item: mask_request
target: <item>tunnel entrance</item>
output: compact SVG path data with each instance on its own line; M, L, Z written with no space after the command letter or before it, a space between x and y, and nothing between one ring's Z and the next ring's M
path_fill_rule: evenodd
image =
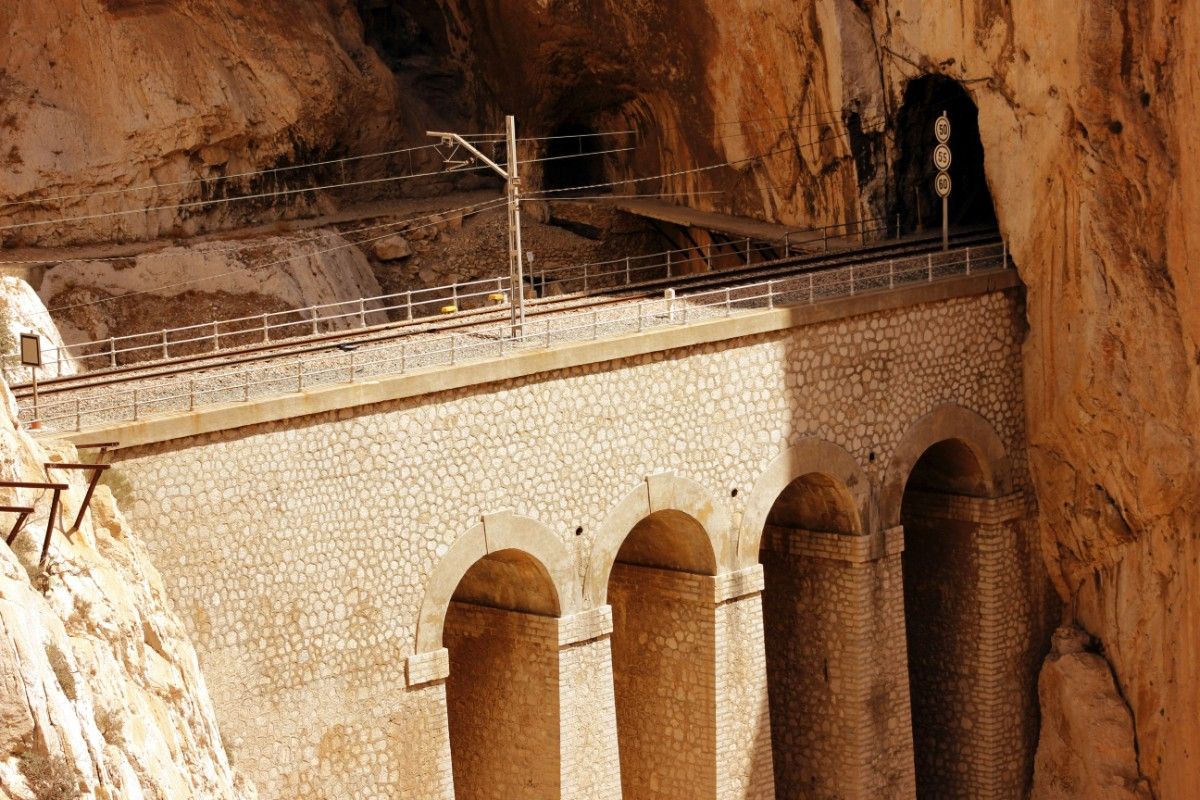
M577 123L565 123L553 130L547 143L544 166L544 189L560 191L605 182L605 168L603 151L605 139L597 135L597 131L589 125ZM601 189L587 189L586 193L595 194Z
M917 798L948 798L972 796L972 788L978 776L971 774L978 754L974 753L975 729L981 725L987 710L976 707L976 664L981 646L981 604L978 524L949 518L937 510L945 498L987 495L982 468L972 450L960 440L952 439L933 444L916 463L904 489L901 516L905 539L902 565Z
M950 226L988 225L996 223L995 210L985 176L985 154L980 138L978 108L960 83L943 75L927 75L908 82L905 90L903 103L897 118L897 159L894 170L895 192L892 218L899 216L902 230L908 232L941 227L941 200L934 187L935 168L932 161L935 145L934 122L944 111L951 121L952 133L949 145L954 156L949 172L954 185L949 204Z
M530 555L516 550L503 550L483 557L465 574L453 596L444 621L443 642L449 653L450 668L446 692L453 780L456 800L486 800L498 797L519 797L534 800L556 800L560 795L560 753L557 628L558 601L552 581L544 566Z

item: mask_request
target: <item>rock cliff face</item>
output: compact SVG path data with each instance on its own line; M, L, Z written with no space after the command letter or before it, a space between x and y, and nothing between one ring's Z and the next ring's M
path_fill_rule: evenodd
M1096 639L1132 718L1134 764L1158 798L1189 798L1200 792L1200 475L1200 278L1194 255L1200 242L1200 164L1195 131L1200 103L1200 7L1187 0L1097 0L1087 3L1047 3L1036 0L791 0L603 3L598 0L387 0L235 3L53 1L0 7L0 124L7 133L0 201L171 181L395 144L402 129L414 134L431 119L490 129L504 112L518 114L527 132L636 129L640 135L608 143L637 150L603 156L606 176L652 175L732 160L733 166L624 185L622 191L679 193L678 200L802 224L894 213L909 186L897 185L906 89L918 76L937 72L958 82L978 108L984 167L995 211L1028 287L1027 404L1045 557L1070 617ZM165 212L87 223L81 235L144 236L198 225L188 214ZM63 200L0 213L17 222L60 210L112 210L116 199ZM1063 719L1070 691L1043 691L1046 720ZM1045 668L1054 686L1085 679L1061 657ZM59 234L18 228L7 239L48 240ZM164 188L151 196L177 199L183 190Z
M89 217L73 224L0 229L0 237L11 244L147 238L193 232L203 225L232 225L286 207L313 203L311 194L265 197L261 201L98 217L125 209L164 206L336 182L341 170L290 172L205 184L194 182L376 149L395 140L402 123L391 76L361 38L358 19L347 1L209 3L202 0L52 0L4 3L0 10L0 160L5 178L0 183L0 202L34 201L0 208L0 226L20 225L50 218Z
M251 798L255 792L234 774L224 751L195 654L169 603L165 587L123 518L108 486L99 486L80 530L68 537L56 531L45 575L37 567L50 501L33 490L5 490L5 503L36 505L38 509L10 549L0 546L0 798L17 800L183 798ZM4 386L0 419L0 461L4 475L37 481L45 461L77 462L78 455L71 446L45 450L13 426L12 397ZM71 489L64 494L63 520L73 520L84 495L83 474L71 477ZM120 493L120 478L110 482Z

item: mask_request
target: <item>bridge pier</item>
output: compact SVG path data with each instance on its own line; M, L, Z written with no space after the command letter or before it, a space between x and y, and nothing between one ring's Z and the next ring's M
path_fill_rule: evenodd
M761 605L762 571L757 567L716 577L617 562L613 569L608 591L615 610L613 651L624 796L688 800L772 800L774 796L767 710Z
M1021 535L1028 504L1022 494L984 498L909 489L905 498L905 525L917 550L912 566L925 565L924 574L907 576L906 600L916 605L909 610L910 642L917 635L929 644L910 655L913 666L913 714L919 718L916 764L924 788L941 796L960 798L1020 798L1025 795L1037 736L1036 679L1040 658L1028 569L1028 536ZM948 608L943 614L927 615L931 595ZM957 562L953 570L940 570L945 558ZM930 552L936 548L943 554L940 558Z
M872 535L820 532L768 524L762 537L761 556L766 576L768 666L776 779L780 798L902 798L915 796L900 556L904 539L900 528Z

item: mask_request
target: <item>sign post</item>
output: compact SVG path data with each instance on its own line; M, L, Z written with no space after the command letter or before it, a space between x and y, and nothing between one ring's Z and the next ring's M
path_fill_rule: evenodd
M33 418L30 428L37 429L41 427L39 411L37 376L38 367L42 366L42 358L39 335L35 333L21 333L20 338L20 355L22 365L31 367L33 398Z
M935 180L935 188L942 201L942 220L943 250L947 251L949 246L948 237L948 199L952 189L952 182L948 171L952 163L952 153L948 143L951 135L951 124L945 110L942 115L935 120L934 131L937 144L933 153L933 162L938 171Z

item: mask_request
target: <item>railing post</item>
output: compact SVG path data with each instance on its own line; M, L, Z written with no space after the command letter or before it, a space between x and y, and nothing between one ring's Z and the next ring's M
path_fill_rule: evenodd
M219 323L216 321L214 321L213 326L213 351L214 353L219 351Z
M731 290L727 287L725 290L725 299L726 317L731 316Z
M401 345L401 362L400 371L402 375L407 369L407 343L402 340Z
M667 317L668 323L674 323L674 308L675 290L672 288L668 288L664 290L664 299L667 311Z
M932 282L933 278L932 254L927 255L927 264L928 282Z
M319 334L319 321L316 306L308 308L312 316L312 333L314 336Z
M668 250L666 253L666 274L669 278L671 275L671 251Z
M303 358L297 360L297 391L298 393L303 391Z
M774 282L770 280L767 283L767 289L768 309L774 309Z
M452 304L457 310L459 305L458 292L458 282L451 284L452 292Z
M551 345L551 335L552 331L550 318L547 318L545 325L545 347L548 349Z
M408 321L413 321L412 291L408 290L406 293L406 317Z
M965 259L966 257L966 275L970 276L971 268L971 250L969 246L966 250Z
M644 301L638 301L638 332L641 333L644 329Z
M748 267L751 263L751 241L750 237L747 237L746 242L746 264Z
M450 364L455 366L456 360L456 335L452 333L450 335Z
M896 238L898 241L901 237L901 215L897 213L896 218Z
M248 402L250 393L249 392L250 387L249 372L247 368L242 372L244 381L243 386L243 402Z
M108 342L109 342L110 364L111 368L116 368L117 362L115 343L115 338L110 336Z
M625 282L627 286L631 284L631 276L630 257L627 255L625 258Z
M784 248L785 258L790 256L790 232L785 232L784 237Z
M263 313L262 318L262 326L263 342L268 344L269 340L269 328L268 315Z
M598 310L593 308L592 315L593 341L598 340Z
M823 250L827 253L829 248L828 243L828 226L823 226L822 231Z
M809 304L814 304L814 277L811 272L808 276L808 300Z
M168 335L166 330L164 329L161 334L162 351L162 355L164 359L169 359L168 350Z
M361 327L366 328L367 326L365 315L365 299L360 298L358 302L360 323Z
M189 378L188 384L189 388L188 396L189 398L189 412L195 411L195 383L194 378Z
M139 390L135 388L133 391L132 404L133 420L137 421L139 417Z
M890 259L888 263L889 267L889 289L893 289L895 285L894 280L894 259Z
M585 294L588 290L588 285L589 269L588 264L585 263L583 266L583 288L582 290Z
M348 354L349 366L349 374L348 383L354 383L355 379L355 355L353 351Z
M849 270L850 284L850 294L852 297L855 293L855 278L854 265L851 265Z
M1002 269L1008 269L1008 256L1007 243L1006 239L1002 239Z
M75 429L77 432L81 430L81 414L80 401L79 397L75 397Z

